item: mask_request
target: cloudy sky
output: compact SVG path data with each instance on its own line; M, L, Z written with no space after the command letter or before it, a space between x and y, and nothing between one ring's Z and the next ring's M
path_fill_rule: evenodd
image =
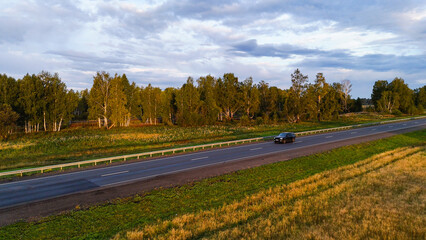
M91 87L94 73L102 70L112 73L126 74L130 80L143 87L149 83L164 88L169 86L180 87L189 75L195 78L209 74L219 77L228 72L233 72L242 80L252 75L255 82L263 80L281 88L288 88L291 84L290 75L297 67L313 81L317 72L323 72L328 82L339 82L345 78L353 82L352 96L357 97L370 97L372 86L377 79L391 80L396 77L403 77L411 89L426 85L426 0L345 1L297 0L234 1L222 0L215 1L193 0L159 1L77 0L0 0L0 72L18 78L27 73L38 73L42 70L57 72L68 87L78 90Z

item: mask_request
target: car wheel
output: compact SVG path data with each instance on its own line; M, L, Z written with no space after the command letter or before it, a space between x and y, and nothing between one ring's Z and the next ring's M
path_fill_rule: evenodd
M292 138L292 142L295 142L295 138L296 137Z

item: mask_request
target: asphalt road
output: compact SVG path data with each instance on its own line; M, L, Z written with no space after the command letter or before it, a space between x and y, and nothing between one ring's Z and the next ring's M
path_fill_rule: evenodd
M328 144L345 140L389 132L421 126L426 126L426 118L416 120L349 130L302 137L298 137L295 143L283 144L274 144L272 141L211 150L144 161L120 165L74 172L7 183L0 184L0 208L5 208L79 192L87 190L94 190L103 187L120 185L145 179L153 178L160 175L165 175L178 172L186 171L197 168L228 162L265 155L273 153L280 153L285 154L288 150L304 149L323 144Z

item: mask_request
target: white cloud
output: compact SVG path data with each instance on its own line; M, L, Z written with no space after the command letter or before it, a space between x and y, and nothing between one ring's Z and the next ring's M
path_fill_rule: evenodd
M80 1L32 0L12 1L4 0L0 12L0 71L18 78L27 73L37 73L43 70L58 72L70 88L81 89L91 85L93 74L101 70L128 74L129 79L145 86L150 82L159 87L180 86L190 74L194 78L211 73L218 77L227 72L233 72L242 80L252 75L255 82L265 80L278 87L288 88L290 84L290 75L297 67L313 78L317 72L323 72L329 81L338 81L347 78L353 81L353 94L368 98L373 82L378 79L392 79L397 76L403 77L413 88L425 84L426 68L424 58L426 54L426 3L417 1L330 1L320 2L312 0L268 1L218 1L186 0L154 1L84 0Z

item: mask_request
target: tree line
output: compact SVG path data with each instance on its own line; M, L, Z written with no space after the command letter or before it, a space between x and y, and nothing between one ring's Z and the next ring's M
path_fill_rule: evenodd
M0 75L0 125L2 137L10 133L16 125L24 127L25 132L44 131L60 131L64 125L74 119L84 120L88 119L97 121L97 126L106 128L130 126L130 120L136 118L151 124L175 124L183 126L208 125L220 122L232 122L238 119L241 124L278 122L283 121L294 123L306 120L320 121L334 119L338 119L341 113L362 111L362 103L360 99L351 99L352 84L348 79L340 82L328 83L322 73L318 73L310 84L307 77L297 69L291 75L291 88L281 89L262 81L255 85L251 76L241 81L232 73L225 73L222 77L202 76L195 80L190 76L180 88L169 87L163 90L150 84L145 87L137 86L134 82L130 83L126 75L112 75L106 72L97 72L93 79L93 84L90 90L77 91L69 90L57 73L53 74L43 71L38 74L27 75L17 80L5 74ZM426 103L426 86L413 90L400 78L396 78L391 82L380 80L375 82L371 97L375 110L379 112L398 114L402 113L409 114L422 113Z

